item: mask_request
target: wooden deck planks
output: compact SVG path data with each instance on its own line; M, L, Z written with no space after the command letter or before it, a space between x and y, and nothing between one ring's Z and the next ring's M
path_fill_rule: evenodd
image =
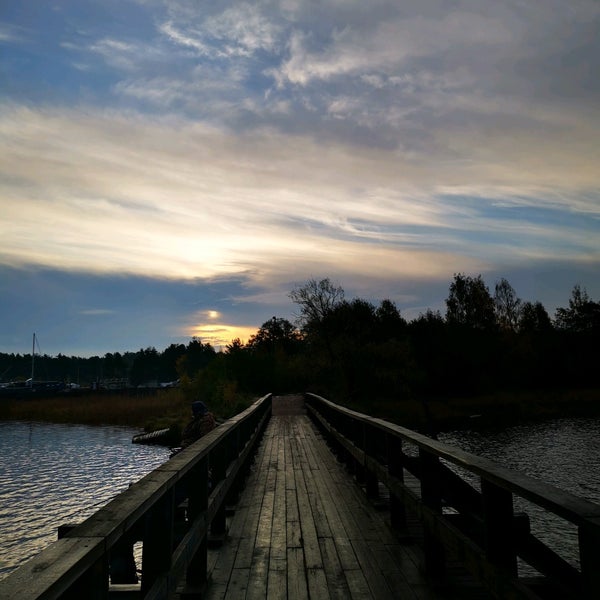
M367 599L404 598L415 600L433 598L420 575L417 565L418 555L415 548L402 546L349 474L345 472L307 416L286 412L272 417L259 448L243 494L230 521L227 540L210 563L214 565L206 598L235 600L245 598L310 599Z

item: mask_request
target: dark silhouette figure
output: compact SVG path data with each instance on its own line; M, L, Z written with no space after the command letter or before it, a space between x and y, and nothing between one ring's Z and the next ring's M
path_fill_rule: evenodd
M215 420L213 415L208 409L205 403L201 401L196 401L192 403L192 410L193 418L185 428L182 434L182 447L185 448L211 431L215 428Z

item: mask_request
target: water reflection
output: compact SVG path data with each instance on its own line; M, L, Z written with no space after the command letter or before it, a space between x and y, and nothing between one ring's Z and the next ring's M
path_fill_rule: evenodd
M501 430L471 430L440 433L440 440L456 445L466 451L483 456L510 468L519 470L593 502L600 503L600 446L598 442L600 434L600 419L556 419L541 423L515 426Z
M0 422L0 578L56 540L58 525L68 522L80 522L123 490L168 459L170 451L166 448L131 444L131 439L136 430L129 428L11 422Z
M518 470L592 502L600 503L600 446L598 442L600 434L600 419L579 418L575 419L557 419L535 424L520 425L500 430L486 429L446 432L439 435L440 440L455 445L468 452L485 457L508 468ZM531 519L532 532L574 566L578 566L578 544L576 527L524 500L515 498L515 511L527 512ZM526 573L528 568L522 567Z

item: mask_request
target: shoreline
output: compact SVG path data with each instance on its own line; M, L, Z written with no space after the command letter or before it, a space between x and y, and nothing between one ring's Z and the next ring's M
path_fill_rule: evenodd
M436 397L417 399L377 399L349 404L352 409L393 422L399 425L426 433L456 429L508 427L522 423L557 418L580 417L600 417L600 388L586 389L509 391L495 392L483 395L459 397ZM95 425L124 425L150 432L160 429L184 427L189 420L189 403L180 389L162 389L153 394L108 393L40 398L0 399L0 421L14 420Z
M387 400L374 400L368 408L363 404L357 403L349 408L388 420L405 427L429 434L436 432L460 429L503 428L521 424L557 418L575 418L579 417L600 418L600 388L584 389L552 390L500 391L482 395L459 397L434 397L399 401Z

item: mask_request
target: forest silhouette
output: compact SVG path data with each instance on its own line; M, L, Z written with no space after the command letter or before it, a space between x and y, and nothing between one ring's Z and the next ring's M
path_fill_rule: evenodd
M600 303L592 300L585 290L576 284L566 306L557 309L552 319L540 302L521 301L507 279L500 279L491 292L480 275L455 274L449 288L445 314L429 310L410 321L405 320L393 301L386 299L377 305L360 298L346 299L343 288L328 279L310 280L288 293L297 310L295 322L275 316L265 322L245 344L237 338L220 351L194 337L188 344L173 344L161 352L152 347L133 352L118 352L85 358L61 355L40 357L39 377L55 380L101 386L108 382L121 381L134 388L178 381L192 397L201 396L207 403L217 405L236 397L310 390L338 402L373 413L368 408L376 402L389 406L402 402L475 397L482 395L598 388L597 367L600 362ZM32 355L0 354L0 372L11 380L28 378Z

